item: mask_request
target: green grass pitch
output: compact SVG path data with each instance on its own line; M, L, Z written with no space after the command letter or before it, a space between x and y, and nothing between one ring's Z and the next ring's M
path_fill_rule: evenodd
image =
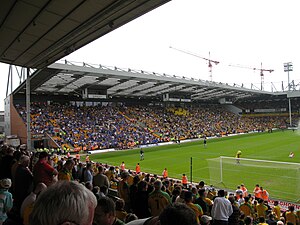
M127 169L135 170L135 165L139 162L143 172L161 175L164 168L167 167L169 173L169 177L180 179L183 173L187 174L190 181L197 183L201 180L220 188L225 188L231 190L235 190L238 184L244 183L251 195L255 184L259 184L268 190L271 198L297 202L300 198L300 169L295 168L298 166L287 166L284 164L278 164L261 163L250 167L243 161L238 165L234 162L228 166L224 163L223 172L223 183L220 182L220 165L218 157L223 156L235 157L236 152L241 149L243 158L256 159L274 161L300 163L300 136L298 131L285 130L287 131L278 131L271 133L259 133L212 139L207 140L207 146L205 149L202 141L199 141L148 148L144 149L145 160L140 161L139 149L92 154L89 158L93 161L118 166L124 161ZM287 157L292 150L295 154L294 158Z

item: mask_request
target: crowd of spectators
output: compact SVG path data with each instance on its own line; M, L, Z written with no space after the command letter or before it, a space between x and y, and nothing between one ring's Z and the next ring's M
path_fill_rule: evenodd
M257 224L299 225L299 217L300 211L295 212L294 206L290 206L288 210L283 212L276 201L273 208L269 204L267 191L257 184L252 193L244 184L239 185L236 191L228 193L224 190L217 190L213 187L205 185L204 181L200 181L199 184L184 184L179 180L147 173L126 170L125 165L120 167L100 163L84 162L75 157L51 155L45 152L33 153L26 151L24 147L16 149L5 144L0 148L0 224L7 225L15 224L22 225L37 225L68 224L93 225L142 224L146 221L155 223L159 220L161 225L198 224L230 225ZM185 216L181 215L183 211Z
M268 129L279 128L285 127L289 120L288 116L262 116L248 117L235 114L226 110L220 105L209 105L186 108L137 106L77 106L65 104L60 104L32 103L31 108L31 132L34 134L49 134L56 142L60 148L66 146L71 149L89 150L114 148L119 149L125 149L132 148L138 145L155 144L162 142L218 136L259 131L264 131ZM26 119L26 109L20 105L16 106L25 123Z

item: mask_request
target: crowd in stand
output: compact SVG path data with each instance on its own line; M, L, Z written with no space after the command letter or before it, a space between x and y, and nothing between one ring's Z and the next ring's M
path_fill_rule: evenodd
M39 225L56 225L60 224L69 225L117 225L127 224L194 225L198 224L207 225L248 225L253 224L268 225L299 225L299 211L295 212L294 206L290 206L288 211L282 212L277 201L272 209L268 203L269 196L265 189L257 185L252 192L246 188L244 184L239 185L235 193L229 193L206 186L203 180L196 185L188 185L186 177L179 181L168 177L167 173L162 176L127 170L124 162L119 166L114 166L87 161L82 163L77 157L70 157L53 155L43 152L32 154L22 147L15 149L3 143L0 150L1 155L0 162L0 225L22 224Z
M264 131L269 129L285 127L288 122L288 117L273 116L253 117L246 117L232 113L226 110L220 105L208 105L195 107L191 107L186 109L180 108L162 107L130 106L81 106L81 107L65 104L64 105L58 104L33 103L31 106L31 130L33 134L49 134L61 149L64 145L71 149L86 150L115 148L118 149L125 149L132 148L138 145L155 144L161 142L217 136L258 131ZM25 122L26 120L26 112L25 107L18 105L16 107Z

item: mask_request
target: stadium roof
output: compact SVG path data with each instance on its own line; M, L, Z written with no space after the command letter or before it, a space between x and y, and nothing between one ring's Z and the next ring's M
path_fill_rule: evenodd
M276 95L270 92L249 89L241 87L234 87L226 84L189 78L172 75L160 74L154 72L140 71L129 69L123 69L115 67L108 67L101 65L94 65L83 63L81 65L65 61L65 63L55 63L43 69L35 71L31 76L31 90L32 94L48 94L71 95L76 95L83 96L85 92L92 94L89 98L101 98L105 96L108 98L128 97L143 98L160 98L165 94L171 94L179 96L185 96L193 101L216 101L222 98L229 99L235 101L239 99L257 97ZM24 81L15 91L15 93L25 93L26 86Z
M40 0L36 1L28 0L5 0L1 1L0 14L0 62L6 63L19 66L33 68L42 68L53 63L83 46L142 15L163 4L171 0L96 0Z

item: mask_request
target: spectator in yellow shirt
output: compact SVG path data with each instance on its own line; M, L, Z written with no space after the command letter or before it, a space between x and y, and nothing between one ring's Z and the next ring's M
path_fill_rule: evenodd
M272 210L275 216L276 220L280 220L281 215L281 211L278 201L274 201L274 206Z
M262 217L266 218L266 213L268 209L269 208L265 205L264 204L263 200L261 199L258 200L258 205L256 207L258 218Z
M72 174L72 170L75 164L75 163L72 159L68 159L64 165L62 169L62 170L59 171L58 176L58 180L65 180L69 181L73 180Z
M288 211L285 213L286 225L289 222L294 223L292 224L297 225L299 224L299 220L297 215L295 214L294 209L294 205L293 207L292 205L288 207Z

